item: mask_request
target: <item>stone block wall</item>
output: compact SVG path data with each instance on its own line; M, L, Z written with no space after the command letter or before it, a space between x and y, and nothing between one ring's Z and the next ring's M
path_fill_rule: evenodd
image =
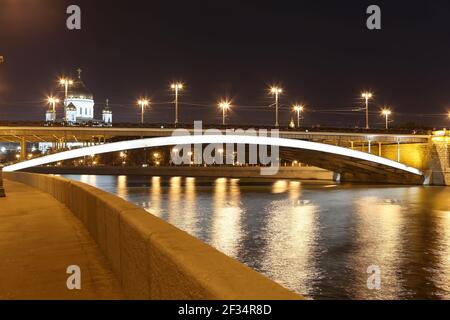
M170 299L179 300L183 299L234 300L295 300L301 297L277 284L271 280L162 220L150 214L146 211L118 197L87 185L59 177L28 173L14 172L4 174L6 179L24 183L48 193L68 207L83 223L97 243L101 251L107 258L127 297L131 299Z

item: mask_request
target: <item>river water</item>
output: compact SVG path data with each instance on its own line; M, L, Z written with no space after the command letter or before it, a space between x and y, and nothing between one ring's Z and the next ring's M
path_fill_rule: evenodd
M84 182L117 195L143 208L274 280L286 287L312 299L450 299L450 187L336 185L325 182L240 180L221 178L217 179L110 176L66 175L66 177Z

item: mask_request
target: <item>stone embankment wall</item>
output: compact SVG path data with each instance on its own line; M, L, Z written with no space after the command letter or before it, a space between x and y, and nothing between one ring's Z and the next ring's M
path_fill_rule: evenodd
M27 184L48 193L65 205L81 220L97 243L100 249L107 258L125 293L131 299L231 299L242 300L301 299L299 295L289 291L276 283L182 231L140 208L113 195L84 184L59 177L28 173L16 172L12 173L4 173L4 178Z

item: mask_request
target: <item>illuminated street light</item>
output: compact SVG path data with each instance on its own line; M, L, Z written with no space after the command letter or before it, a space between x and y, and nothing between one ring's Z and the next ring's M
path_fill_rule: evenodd
M231 102L230 102L226 100L222 100L219 104L219 108L223 109L222 110L222 125L225 126L226 120L226 112L231 106Z
M366 113L366 129L369 129L369 101L373 96L373 94L369 92L363 92L362 94L362 98L366 100L365 101L366 109L365 107Z
M48 121L56 122L56 104L60 102L60 100L59 99L52 96L49 96L47 99L48 105L49 103L52 107L51 115L49 119L47 114L46 119Z
M65 104L68 97L68 89L70 85L73 85L74 81L68 78L61 78L59 81L60 85L65 87L65 100L64 102Z
M122 163L122 165L125 165L126 163L127 154L125 152L121 151L119 155L121 159Z
M275 96L276 117L275 126L278 127L279 125L279 118L278 114L279 106L279 94L280 96L283 92L283 89L278 87L272 87L270 90L271 94Z
M57 98L51 96L47 98L48 103L52 106L52 109L53 113L56 113L56 104L60 102L61 101Z
M64 106L66 106L67 105L68 93L69 86L73 85L74 81L68 78L61 78L59 81L60 85L64 87L65 92L64 101ZM67 118L66 114L65 113L64 119L66 122Z
M144 122L144 108L147 107L150 103L150 101L148 99L144 98L138 100L138 104L141 108L141 123L143 126Z
M171 85L171 89L174 90L175 96L175 102L174 100L175 106L175 126L178 125L179 121L179 116L178 103L178 99L179 91L183 90L183 86L184 87L182 83L174 83L172 84Z
M386 108L382 110L382 115L386 116L385 117L385 127L387 131L388 129L388 117L393 113L387 108Z
M161 161L161 159L160 161L161 155L157 152L156 151L153 155L155 165L158 166L160 165Z
M300 128L300 113L304 111L304 106L302 105L294 105L293 108L294 111L297 112L297 127Z

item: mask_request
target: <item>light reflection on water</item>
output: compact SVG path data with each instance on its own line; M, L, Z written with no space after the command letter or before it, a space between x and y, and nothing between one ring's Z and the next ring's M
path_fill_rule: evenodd
M173 178L116 176L79 176L67 175L66 177L84 182L118 195L144 208L150 212L270 277L281 284L308 297L316 299L375 299L450 298L450 188L440 187L366 186L336 185L282 180L267 183L223 178L210 180L198 178ZM382 275L381 290L373 292L367 288L367 268L373 265L380 267Z

